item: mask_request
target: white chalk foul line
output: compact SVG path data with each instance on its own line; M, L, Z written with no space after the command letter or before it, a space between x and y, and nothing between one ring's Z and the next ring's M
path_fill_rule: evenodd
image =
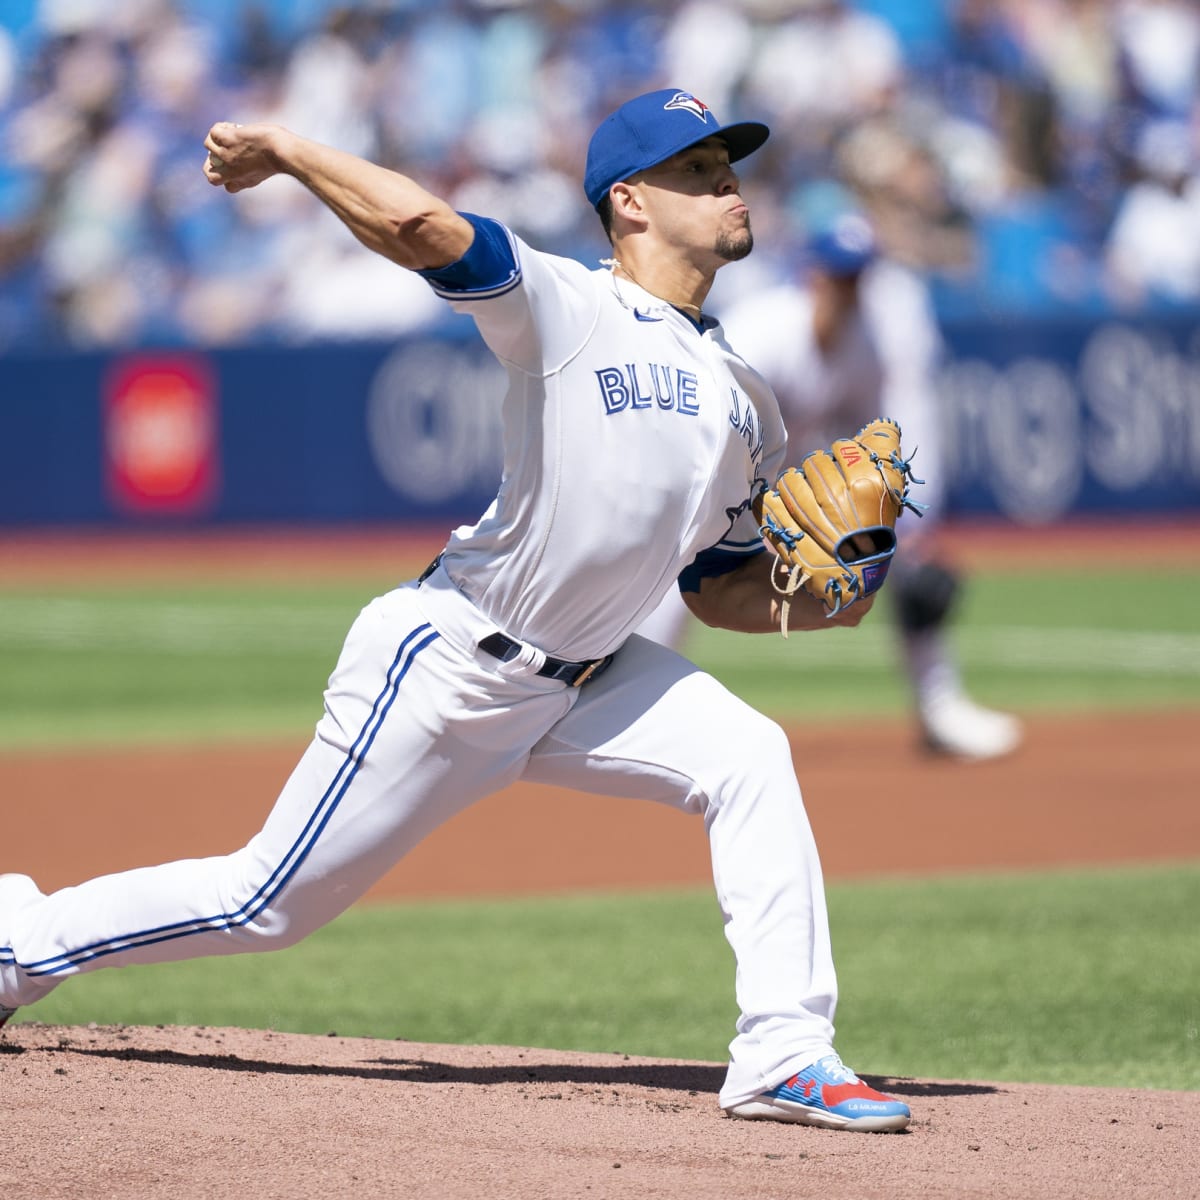
M1187 633L1073 628L1007 627L954 628L952 641L964 666L1011 670L1026 673L1126 674L1191 678L1200 676L1200 635ZM781 654L795 654L798 668L837 665L840 669L867 670L898 661L899 647L889 626L880 626L793 636L786 651L768 638L716 637L695 648L696 658L716 673L727 667L777 667Z
M157 603L0 597L0 649L38 649L68 651L91 649L200 655L255 652L284 655L311 650L325 652L338 647L353 617L344 604L219 606L201 600ZM1031 672L1200 677L1200 633L1003 626L953 628L953 641L964 666ZM891 627L884 622L852 630L828 630L809 635L794 635L784 646L777 635L746 636L705 631L693 635L687 651L702 665L718 673L727 668L777 668L782 657L794 658L798 669L836 664L841 670L873 670L894 664L899 652Z
M344 606L294 608L277 604L258 606L215 606L202 602L137 603L56 599L35 604L4 598L0 599L0 646L76 651L87 649L203 655L252 651L283 655L306 649L326 649L338 646L350 622Z

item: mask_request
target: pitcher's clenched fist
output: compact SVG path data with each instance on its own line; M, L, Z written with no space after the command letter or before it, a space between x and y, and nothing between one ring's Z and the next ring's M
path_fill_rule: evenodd
M204 144L208 152L203 167L206 178L215 186L224 186L228 192L233 193L253 187L279 172L279 160L275 152L275 140L286 133L279 127L263 124L245 125L219 121L211 127Z

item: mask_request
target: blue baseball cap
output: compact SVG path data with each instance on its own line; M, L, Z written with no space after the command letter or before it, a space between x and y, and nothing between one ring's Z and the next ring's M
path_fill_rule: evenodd
M731 162L744 158L762 145L769 136L768 126L757 122L741 122L723 126L707 106L688 92L671 87L644 94L626 102L599 125L589 143L584 181L586 195L593 208L597 207L613 185L662 162L690 146L715 135L728 145Z
M872 229L866 218L853 212L840 215L810 238L805 248L806 256L811 265L831 276L846 277L860 274L878 255L878 246Z

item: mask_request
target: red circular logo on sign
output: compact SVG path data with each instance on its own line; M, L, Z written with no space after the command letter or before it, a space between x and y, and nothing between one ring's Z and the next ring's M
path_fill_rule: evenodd
M105 393L105 438L109 491L118 507L131 512L169 512L191 514L203 511L212 503L217 483L217 422L214 389L206 363L192 358L137 357L121 361L109 376Z

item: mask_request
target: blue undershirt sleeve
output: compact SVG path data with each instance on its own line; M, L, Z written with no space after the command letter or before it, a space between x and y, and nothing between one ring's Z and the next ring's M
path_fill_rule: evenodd
M445 266L420 270L416 273L425 278L439 295L461 296L474 293L498 294L517 284L520 279L520 269L513 244L506 228L495 220L464 212L461 216L473 226L475 235L471 245L460 259Z
M726 574L740 567L750 559L761 553L765 553L766 547L761 546L747 553L733 552L716 548L708 549L700 552L689 566L682 571L678 578L678 585L681 592L699 592L703 579Z

